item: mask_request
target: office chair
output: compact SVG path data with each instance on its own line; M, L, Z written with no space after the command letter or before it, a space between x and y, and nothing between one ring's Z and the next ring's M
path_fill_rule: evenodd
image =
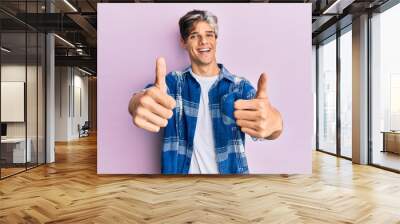
M88 132L90 128L89 121L85 121L85 122L82 126L81 128L79 124L78 126L79 132L79 138L82 137L86 137L90 134Z

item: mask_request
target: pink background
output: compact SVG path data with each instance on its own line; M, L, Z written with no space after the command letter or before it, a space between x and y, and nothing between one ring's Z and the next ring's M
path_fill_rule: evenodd
M147 84L153 82L155 77L155 59L159 56L165 56L168 71L181 70L189 64L189 59L184 50L179 47L178 19L191 9L202 9L209 10L217 16L219 21L219 33L217 51L217 61L222 63L233 73L247 78L256 86L259 75L264 71L269 74L268 93L271 101L282 113L284 120L284 131L280 138L274 141L254 142L247 135L246 148L250 173L311 173L312 160L313 118L313 104L311 60L311 4L220 3L220 4L181 3L165 4L144 3L140 4L99 4L98 13L98 174L160 174L161 134L153 134L137 128L132 123L127 108L132 93L141 89Z

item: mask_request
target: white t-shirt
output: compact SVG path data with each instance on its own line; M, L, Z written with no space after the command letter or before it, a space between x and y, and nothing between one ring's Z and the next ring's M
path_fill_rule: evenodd
M211 87L217 79L218 75L213 76L209 77L201 76L192 73L193 76L197 81L200 84L201 90L198 113L195 132L193 146L193 152L190 166L189 170L189 174L218 174L218 169L216 159L215 145L214 141L211 114L209 108L209 99L208 94Z

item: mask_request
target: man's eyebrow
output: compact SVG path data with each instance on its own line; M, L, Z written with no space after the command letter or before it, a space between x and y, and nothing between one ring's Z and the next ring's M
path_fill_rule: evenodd
M192 32L188 35L198 34L200 32L194 31L196 32ZM208 31L204 31L207 33L215 33L215 31L210 30Z

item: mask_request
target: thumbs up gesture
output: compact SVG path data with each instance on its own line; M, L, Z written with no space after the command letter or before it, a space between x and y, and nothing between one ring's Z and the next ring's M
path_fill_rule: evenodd
M153 132L158 132L161 127L166 127L168 123L168 119L172 117L174 109L176 105L176 101L172 97L167 94L167 87L165 79L166 75L166 63L164 58L158 58L156 62L156 76L154 86L149 88L142 92L135 94L131 99L129 103L129 111L132 116L132 120L135 125L140 128Z
M240 127L242 131L254 137L270 139L270 140L275 139L281 134L282 130L282 118L280 113L270 103L267 93L267 88L268 76L264 73L262 73L258 81L257 92L255 98L250 100L236 100L234 106L235 110L234 115L236 119L236 124Z

